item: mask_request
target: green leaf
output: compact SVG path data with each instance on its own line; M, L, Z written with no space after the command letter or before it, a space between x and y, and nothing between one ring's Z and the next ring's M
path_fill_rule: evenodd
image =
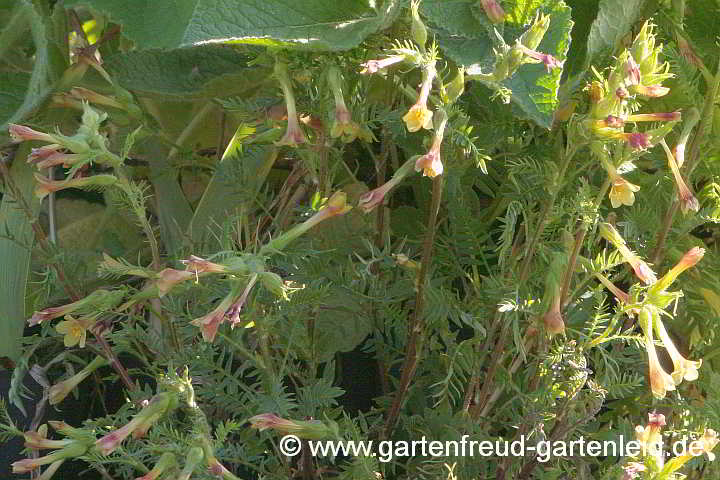
M600 60L603 56L608 55L613 51L623 37L627 35L634 23L638 21L643 12L643 7L647 0L601 0L597 17L592 23L587 39L587 47L586 66L593 62Z
M243 208L254 208L254 203L256 196L263 184L278 154L278 148L273 145L263 144L243 145L243 141L251 132L246 125L241 124L229 144L197 207L190 223L189 232L191 239L196 242L206 239L209 234L208 229L222 224L225 219L234 214L241 212Z
M484 71L488 71L494 63L493 41L487 32L487 26L483 19L482 14L475 11L475 3L458 0L447 2L440 0L426 0L423 11L435 27L436 37L440 46L451 59L463 65L479 64ZM532 21L538 13L550 14L551 19L550 26L538 48L542 53L549 53L561 61L565 61L570 42L570 32L573 24L570 9L563 1L545 0L519 0L506 10L506 21L502 28L503 40L511 46ZM557 105L557 92L562 70L557 68L548 73L542 64L522 65L512 77L503 82L503 86L511 91L513 103L518 107L522 116L529 119L546 128L551 128L552 114ZM452 3L457 10L451 14L449 8L443 16L447 3Z
M394 13L398 2L394 0L383 1L381 7L372 8L367 0L128 0L71 0L64 2L66 6L86 5L106 13L114 21L124 25L123 34L135 42L139 49L162 48L167 49L200 45L210 43L251 43L271 45L285 45L332 50L341 50L355 47L368 35L379 30Z
M206 45L200 47L167 51L154 50L119 53L107 58L105 62L105 67L117 82L125 88L141 94L149 94L169 97L194 98L226 97L241 94L263 83L271 73L269 69L257 66L249 67L248 62L253 58L236 47L219 45Z
M25 310L25 297L30 265L32 247L34 240L31 224L26 213L8 191L4 195L0 204L0 273L0 357L5 356L15 360L21 355L21 339L27 317ZM31 147L25 143L17 152L10 173L12 180L26 201L30 202L31 214L33 218L39 213L40 203L33 195L34 183L32 166L24 161Z

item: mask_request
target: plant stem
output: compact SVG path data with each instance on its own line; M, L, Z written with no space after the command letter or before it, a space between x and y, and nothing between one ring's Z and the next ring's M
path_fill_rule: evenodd
M431 263L433 246L437 227L436 223L442 196L444 178L440 175L433 178L432 200L424 242L420 269L417 280L418 284L415 306L410 322L410 334L406 348L400 383L396 392L387 417L383 434L384 438L389 438L393 432L398 416L408 392L411 381L414 376L422 351L423 344L422 339L425 328L425 322L423 316L423 312L428 271Z

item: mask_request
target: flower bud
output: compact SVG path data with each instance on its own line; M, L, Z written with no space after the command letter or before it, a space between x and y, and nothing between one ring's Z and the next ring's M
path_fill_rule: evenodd
M534 50L539 46L549 27L551 19L549 15L538 14L530 28L526 32L522 34L519 40L522 45L528 49Z
M152 470L151 470L146 474L141 477L138 477L134 480L156 480L164 472L168 469L172 467L176 464L176 458L174 454L167 452L162 454Z
M425 50L425 45L427 41L427 30L419 15L418 9L420 0L413 0L411 3L411 35L415 43L419 46L421 50Z
M417 156L410 159L396 171L391 179L381 186L362 195L358 201L358 206L365 214L371 211L383 202L388 192L401 182L404 178L412 172L415 165Z
M361 65L365 68L359 73L364 74L371 74L375 73L396 63L402 62L406 60L406 55L395 55L379 60L369 60Z
M294 95L292 89L292 84L288 72L287 65L280 61L276 61L274 69L274 75L280 84L286 104L288 123L286 131L284 135L279 141L275 142L275 145L280 146L285 145L293 146L307 142L306 141L305 135L300 126L298 120Z
M552 336L564 333L565 329L564 321L562 316L560 303L561 301L559 289L556 289L551 305L547 312L542 316L543 323L548 334Z
M195 255L191 255L188 259L179 261L186 266L186 270L195 274L206 273L225 273L229 270L227 266L211 262Z
M454 103L461 96L464 91L464 85L465 81L464 76L464 67L460 66L457 71L456 75L450 83L446 85L446 90L447 98L449 103Z
M185 270L186 271L170 268L166 268L156 274L155 285L157 288L160 299L164 296L173 288L178 284L191 279L196 278L196 273L191 271Z
M504 11L498 2L498 0L480 0L480 4L483 9L491 22L495 24L500 23L504 21L505 13Z
M705 253L705 249L698 247L694 247L689 250L675 266L662 277L656 283L651 290L651 293L664 291L676 280L678 276L686 270L695 266L703 257Z
M51 386L49 390L49 401L51 405L55 405L59 403L75 388L85 379L100 367L109 364L103 357L98 356L94 359L78 373L67 379Z
M302 439L313 440L321 440L329 437L333 435L334 429L318 420L296 421L298 420L288 420L271 413L267 413L254 416L249 419L251 423L251 427L256 428L261 431L268 429L274 430L282 434L292 434L297 436Z
M204 458L205 454L201 447L193 447L188 451L183 468L179 475L178 480L189 480L192 474L197 467Z
M36 173L34 176L37 183L34 193L37 198L42 199L51 193L70 188L76 188L80 189L91 188L104 187L112 185L118 181L116 176L108 174L100 174L87 177L82 177L70 178L60 181L51 180L44 176Z
M14 124L9 124L9 132L12 139L17 142L30 141L39 141L51 143L56 143L56 139L54 136L34 130L31 128L26 126Z

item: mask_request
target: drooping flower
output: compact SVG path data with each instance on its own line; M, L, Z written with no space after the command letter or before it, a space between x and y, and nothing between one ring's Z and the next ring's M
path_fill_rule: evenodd
M673 174L680 201L681 208L684 213L690 210L697 212L699 209L699 203L694 195L685 182L680 172L679 167L672 152L671 152L664 139L660 142L667 155L668 164Z
M443 173L444 167L441 159L440 150L448 118L447 114L443 109L439 109L437 120L438 124L435 130L434 140L430 149L427 153L416 160L415 167L415 171L423 171L423 176L427 176L433 178Z
M96 370L101 367L108 364L107 360L102 357L98 356L94 359L79 372L63 381L57 383L51 386L49 390L49 401L51 405L55 405L59 403L75 388L85 379Z
M658 280L655 274L646 263L628 248L623 238L611 224L607 223L601 223L599 229L601 236L611 243L619 252L625 261L630 264L638 278L648 285L655 283Z
M162 297L178 284L193 278L196 278L196 272L187 270L179 270L171 268L165 268L156 275L155 284L158 290L159 297Z
M123 292L119 291L111 291L102 289L98 289L85 297L72 303L60 306L47 308L36 312L33 315L28 321L29 326L34 326L44 321L51 320L73 313L81 309L86 310L94 306L105 306L116 305L121 300Z
M550 307L546 313L542 316L543 323L547 332L552 336L564 333L565 329L565 324L561 312L561 297L559 288L556 288L553 297Z
M224 265L218 264L194 255L191 255L188 259L179 261L186 266L186 270L195 274L208 273L224 273L228 271L228 267Z
M432 119L433 113L427 107L427 102L432 84L436 74L436 70L434 66L427 66L423 73L423 82L421 88L420 93L416 102L402 118L405 123L409 132L416 132L422 128L427 129L432 129Z
M654 321L655 330L672 360L674 366L674 370L671 375L675 383L678 384L683 380L692 381L697 379L699 375L698 370L702 364L702 360L696 361L689 360L683 357L677 349L665 328L663 323L659 316Z
M280 61L276 61L274 69L274 74L280 85L283 91L286 105L288 121L286 132L282 138L278 141L274 143L279 146L286 145L293 146L307 142L305 135L300 126L296 109L295 99L293 93L291 80L289 76L286 64Z
M352 119L351 115L345 103L342 88L339 68L332 66L328 72L328 81L334 97L335 105L334 123L331 129L331 137L336 138L341 137L344 143L348 143L353 141L359 134L360 128Z
M86 339L87 330L96 323L96 319L88 317L80 317L76 319L70 315L66 315L67 320L58 323L55 328L60 333L64 335L64 345L69 348L78 345L82 348L84 348Z
M132 420L122 427L111 432L96 441L94 446L104 455L108 455L114 451L129 435L139 428L144 427L146 432L148 426L146 425L149 420L155 421L168 411L174 406L173 400L174 400L173 394L166 392L156 395L141 411L134 416Z
M415 166L417 157L413 157L407 161L397 170L396 170L391 179L381 186L373 190L367 192L360 197L358 201L358 206L364 213L368 213L374 209L384 201L386 195L407 176L412 173Z
M662 450L662 439L661 430L666 424L664 415L653 412L648 414L649 419L648 424L644 427L639 425L635 427L635 438L642 448L642 452L643 456L650 456L656 461L656 468L661 467L664 461ZM644 471L644 469L636 470L634 471Z
M664 370L660 363L657 353L653 337L654 323L658 318L659 314L654 309L654 307L646 306L641 310L638 318L641 326L644 332L645 347L648 354L649 376L652 392L655 397L660 398L664 398L668 391L676 390L676 385L673 377Z
M628 294L623 291L619 288L606 277L599 273L595 273L595 275L598 279L607 289L611 291L616 298L625 304L630 304L630 298Z

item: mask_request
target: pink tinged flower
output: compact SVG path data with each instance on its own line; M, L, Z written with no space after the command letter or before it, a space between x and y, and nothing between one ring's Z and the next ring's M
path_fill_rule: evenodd
M635 61L632 56L628 56L628 59L625 64L625 69L626 75L625 80L628 85L639 85L641 80L641 73L638 65Z
M645 133L636 132L634 133L627 134L627 142L633 149L638 150L645 149L651 146L649 135Z
M359 73L364 74L371 74L376 73L380 70L397 63L401 62L405 60L405 55L395 55L379 60L369 60L361 65L365 68Z
M358 206L364 213L368 213L373 210L383 202L387 193L398 183L391 180L381 186L362 195L358 201Z
M661 97L669 93L670 89L666 87L659 85L651 85L647 86L643 85L634 85L629 88L633 93L648 97Z
M615 94L616 96L619 100L623 100L629 96L629 93L627 89L623 87L618 87L616 90Z
M621 128L623 127L625 123L623 119L619 117L611 115L608 115L604 121L604 126L612 128Z
M682 116L680 111L676 111L674 112L653 113L647 114L638 114L630 115L627 119L627 121L632 122L650 122L673 121L680 121Z
M595 275L602 284L620 301L625 304L630 304L630 298L628 294L623 291L619 288L606 277L602 274L596 273Z
M668 160L668 164L673 174L676 185L678 191L678 195L681 201L681 207L684 213L690 210L697 212L699 209L699 203L694 195L685 182L682 176L675 158L663 138L660 143L665 151Z
M204 341L212 343L217 333L219 327L224 321L227 309L227 307L219 306L206 315L193 320L190 323L201 328L203 339Z
M254 416L249 419L252 428L255 428L261 431L268 429L278 430L282 432L292 432L298 429L299 425L290 420L287 420L271 413L267 413Z
M74 375L66 379L51 386L49 390L49 401L51 405L55 405L61 402L76 387L91 374L100 367L105 365L109 362L102 357L98 356L80 371ZM60 427L53 426L57 431Z
M108 455L118 448L121 444L137 427L143 421L137 417L132 420L122 427L104 436L96 441L95 446L100 452L103 455Z
M531 58L540 62L544 64L548 73L553 69L558 68L562 68L564 62L558 60L550 54L546 54L532 50L526 47L518 42L517 45L524 54Z
M186 271L170 268L166 268L158 273L154 284L157 286L159 297L162 297L178 284L196 277L196 272L184 270Z
M27 158L27 163L37 163L60 152L60 150L64 148L60 145L55 143L36 148L32 148L30 153Z
M636 276L647 285L651 285L657 281L657 277L647 263L635 256L634 258L629 261L631 265Z
M56 140L54 136L34 130L31 128L26 126L14 124L9 124L9 132L12 139L17 142L28 141L40 141L52 143Z
M112 185L118 180L116 176L108 174L100 174L87 177L80 177L70 178L60 181L51 180L43 175L34 174L37 184L34 192L36 197L42 199L50 193L66 189L73 188L102 187Z
M148 427L148 422L154 422L164 414L170 407L172 398L170 393L163 393L155 396L139 413L134 416L132 420L122 427L106 435L95 442L95 447L104 455L108 455L118 448L122 442L138 428L142 428L144 433Z
M698 247L694 247L687 251L680 261L659 280L652 290L656 292L660 292L666 290L677 278L684 271L695 266L703 257L705 253L705 249Z
M697 379L699 375L698 370L702 364L702 360L696 361L692 361L685 358L682 355L677 349L664 326L663 322L658 317L654 323L655 330L672 360L674 369L671 375L676 385L681 383L683 379L687 381L692 381Z
M62 317L73 312L84 305L84 298L75 302L57 307L51 307L34 313L33 315L28 321L29 326L33 326L45 321L52 320L56 318Z
M24 445L26 448L30 448L38 450L49 449L59 449L64 447L73 442L74 441L69 439L59 440L51 440L42 435L38 432L34 431L29 431L23 433L24 441Z
M657 279L654 273L647 264L628 248L623 238L611 224L607 223L600 223L599 230L601 236L611 243L618 251L626 262L631 265L635 273L644 283L649 284L655 283Z
M636 462L630 462L623 467L624 474L623 475L622 480L632 480L638 478L641 472L647 471L647 467L644 464Z
M205 273L224 273L229 270L226 266L211 262L195 255L191 255L188 259L179 261L186 266L186 270L196 274Z
M426 155L424 155L417 159L415 166L415 171L422 171L424 176L428 176L432 178L442 174L444 169L440 154L441 146L448 118L447 114L444 110L440 109L438 115L439 124L436 130L432 146Z
M503 9L500 5L497 0L480 0L481 5L491 22L496 24L504 21L505 13Z
M561 312L561 307L560 303L561 301L559 289L556 291L549 309L542 317L543 323L547 332L552 336L564 333L565 329L564 321Z
M242 294L239 299L230 306L225 315L227 316L230 322L231 329L234 329L237 324L240 323L240 319L239 315L249 296L249 295L257 281L259 275L255 274L251 276L251 277Z
M87 449L85 445L76 441L72 441L68 445L45 456L32 459L24 459L11 463L13 473L28 473L38 468L43 465L52 464L56 462L62 461L67 458L71 458L80 456L86 453ZM51 472L50 476L58 468L56 467ZM54 468L52 466L48 468Z

